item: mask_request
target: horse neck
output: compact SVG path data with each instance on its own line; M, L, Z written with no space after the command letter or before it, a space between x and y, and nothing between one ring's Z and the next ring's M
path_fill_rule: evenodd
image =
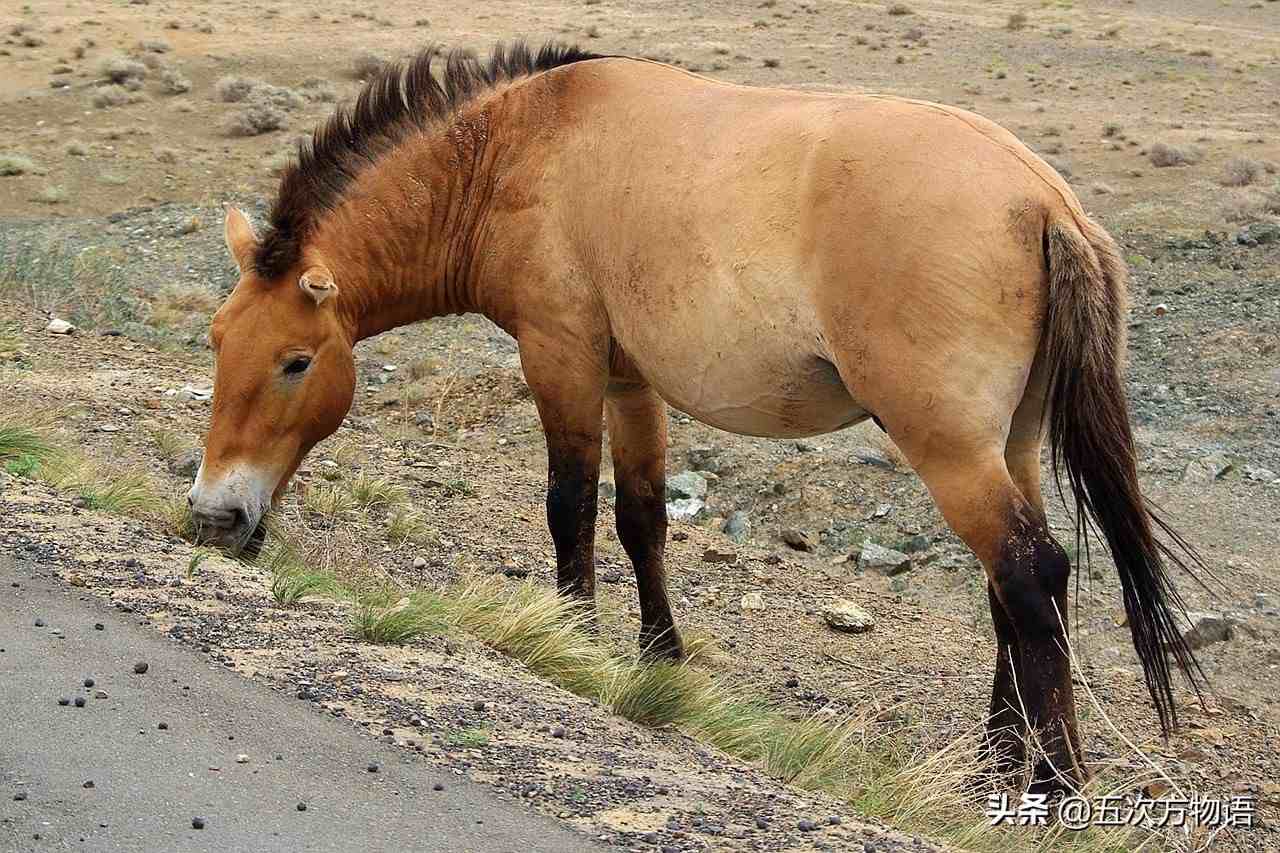
M480 250L473 236L488 217L484 207L493 164L484 147L457 134L441 132L408 140L362 173L341 205L328 214L316 230L312 245L331 267L338 282L341 302L355 341L432 317L480 310L479 283L473 273L472 259Z

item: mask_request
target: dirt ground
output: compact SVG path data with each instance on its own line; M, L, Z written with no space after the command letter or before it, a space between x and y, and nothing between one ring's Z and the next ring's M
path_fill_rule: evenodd
M1280 210L1280 2L1225 2L911 2L905 15L883 3L709 2L588 2L401 4L95 3L36 0L0 13L0 153L27 159L0 180L0 254L41 246L99 247L121 277L111 305L78 306L75 295L0 293L0 404L34 403L57 411L61 439L144 467L178 493L184 486L154 436L176 434L194 445L207 422L209 403L181 390L209 386L213 364L202 337L209 313L235 280L221 244L221 203L232 201L259 215L292 142L358 89L362 54L397 57L430 42L484 48L501 38L570 39L598 52L645 55L735 83L894 93L965 106L1006 125L1070 177L1078 195L1121 242L1133 272L1130 387L1145 489L1207 557L1219 580L1212 593L1182 582L1191 609L1227 616L1233 636L1198 653L1215 689L1203 708L1182 694L1183 726L1167 741L1160 739L1121 614L1115 571L1098 552L1073 602L1081 674L1098 700L1081 709L1089 760L1139 771L1143 762L1126 740L1203 796L1257 795L1263 826L1218 837L1222 849L1280 849L1280 427L1280 242L1252 245ZM774 442L726 435L672 412L670 474L696 469L710 475L706 513L674 525L667 559L678 620L725 650L716 665L795 711L877 709L884 724L934 749L976 726L986 710L994 652L981 569L941 520L922 486L873 426L803 441ZM59 556L68 576L282 689L328 684L317 698L403 742L416 714L468 731L474 695L495 695L510 708L488 746L440 746L453 767L500 786L553 765L559 774L528 799L586 830L629 839L657 831L673 849L784 849L815 843L846 850L858 833L816 841L784 833L754 837L746 814L827 808L683 742L623 726L577 706L562 712L581 729L580 760L606 767L613 749L638 761L637 737L670 764L662 796L631 779L626 806L573 800L573 750L551 745L528 715L548 699L480 648L453 664L447 647L357 653L322 605L299 612L270 608L260 575L219 562L206 567L206 585L184 575L190 547L129 523L96 517L15 476L5 479L3 547ZM378 553L378 569L414 583L513 566L552 578L542 505L546 451L510 339L479 317L443 319L381 335L357 348L361 387L348 423L313 453L288 498L295 514L307 489L367 472L395 480L427 516L428 536ZM634 585L604 498L599 541L601 606L621 647L637 630ZM221 99L225 76L244 76L296 91L277 130L246 137L229 133L245 104ZM889 579L844 559L866 539L913 551L912 571ZM829 631L818 613L834 595L859 602L877 618L875 630L855 637ZM379 529L387 519L350 513L328 532L338 549ZM360 673L369 706L325 677L337 669ZM44 335L48 309L84 327L70 338ZM779 539L784 528L806 531L817 550L801 554ZM744 835L705 833L693 802ZM1160 143L1184 154L1186 165L1158 166ZM735 542L721 528L734 512L750 526ZM1066 542L1072 522L1058 507L1052 523ZM154 65L130 72L109 60L127 56ZM705 562L707 548L736 553L732 563ZM740 600L759 591L766 608L744 611ZM726 797L724 786L742 784L754 793ZM681 813L677 830L653 816Z

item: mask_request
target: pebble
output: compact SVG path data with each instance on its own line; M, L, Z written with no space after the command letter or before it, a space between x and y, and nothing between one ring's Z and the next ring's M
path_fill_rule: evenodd
M77 696L74 700L74 706L78 708L82 708L86 706L86 701L85 697L81 696Z
M101 690L95 690L94 697L98 699L105 699L109 698L109 694L105 691Z
M94 623L94 630L101 631L105 630L105 625L102 623Z
M35 627L44 627L46 623L43 619L37 617L34 621Z
M762 816L757 816L755 820L755 824L758 829L764 830L768 828L769 824L768 819Z
M71 702L70 697L61 697L57 700L58 706L69 706Z
M251 758L246 754L237 754L235 758L236 763L241 764L247 764Z
M441 782L437 782L432 785L432 790L437 792L442 791L446 788Z
M817 825L812 820L806 819L800 819L796 827L802 832L813 832L817 830Z
M299 801L296 806L296 810L300 812L304 812L307 810L307 806L305 802Z
M158 730L164 731L169 729L167 722L160 722L157 726Z
M83 783L82 787L86 789L95 789L95 784L93 780L87 780Z
M203 830L205 827L205 820L199 816L191 818L191 825L193 829L199 830Z
M556 739L565 739L568 734L564 726L555 726L551 732L551 736Z
M135 674L144 674L148 671L149 667L148 663L144 661L142 661L135 663L133 670Z
M27 793L22 791L18 791L13 796L13 800L19 802L27 800Z
M379 770L379 765L375 763L372 763L367 766L367 772L372 773L377 773Z
M83 680L83 686L87 688L91 688L95 686L95 680L90 677Z

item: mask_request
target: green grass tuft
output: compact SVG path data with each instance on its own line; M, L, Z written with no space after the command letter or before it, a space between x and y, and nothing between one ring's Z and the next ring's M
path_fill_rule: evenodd
M430 593L417 592L397 599L390 595L370 594L357 599L352 616L352 631L360 639L377 644L403 644L423 635L444 633L451 624L448 602Z

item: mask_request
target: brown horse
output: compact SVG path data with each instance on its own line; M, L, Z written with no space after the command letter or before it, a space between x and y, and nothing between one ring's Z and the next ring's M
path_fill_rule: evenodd
M210 329L218 364L205 459L189 497L205 538L242 549L309 449L336 430L354 399L353 344L385 330L444 314L479 311L513 336L544 427L549 459L547 510L562 591L591 601L603 411L614 456L618 536L637 570L643 646L655 654L681 655L664 581L666 402L716 427L739 433L783 438L828 433L874 416L918 471L946 519L984 564L998 648L987 746L1000 768L1020 762L1029 723L1046 751L1032 784L1053 791L1086 779L1078 740L1065 623L1069 559L1047 528L1040 486L1040 454L1046 435L1082 513L1100 529L1117 563L1132 635L1163 728L1175 723L1168 651L1195 683L1196 665L1174 622L1179 600L1161 560L1183 563L1152 535L1157 525L1139 490L1121 370L1125 348L1126 272L1116 246L1052 169L999 125L957 108L890 97L806 93L728 85L656 63L550 45L535 54L518 45L483 60L453 52L437 80L429 51L381 75L318 130L283 177L268 226L260 237L236 209L226 215L226 240L242 276Z

